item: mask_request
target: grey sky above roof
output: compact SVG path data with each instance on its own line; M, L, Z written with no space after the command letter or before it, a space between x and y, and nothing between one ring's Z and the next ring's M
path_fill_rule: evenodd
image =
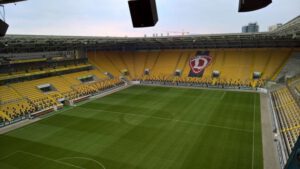
M143 35L152 36L155 32L159 35L164 34L177 35L184 31L193 34L233 33L241 32L241 27L251 22L257 22L260 26L260 31L267 31L268 26L280 23L285 23L300 14L300 0L274 0L271 5L261 10L248 13L238 13L238 0L156 0L159 18L159 21L155 27L138 29L132 27L130 15L127 0L31 0L20 2L21 3L5 5L6 11L6 21L11 25L7 34L32 34L55 35L71 35L94 36L145 36Z

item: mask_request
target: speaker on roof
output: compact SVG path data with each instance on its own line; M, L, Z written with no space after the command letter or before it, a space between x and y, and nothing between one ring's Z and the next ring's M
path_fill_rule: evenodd
M265 7L272 3L272 0L240 0L239 3L239 10L237 11L242 12L247 12L257 10Z
M133 23L133 27L148 27L153 26L157 23L158 19L157 11L156 6L155 0L129 0L128 2L131 15L132 23Z
M0 18L0 37L6 36L5 35L6 33L9 26L9 25L2 20Z

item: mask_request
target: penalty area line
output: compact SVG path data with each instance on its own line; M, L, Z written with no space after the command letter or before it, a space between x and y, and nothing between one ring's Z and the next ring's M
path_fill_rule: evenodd
M37 158L39 158L50 161L54 162L67 166L76 168L81 169L86 169L84 168L70 163L64 162L57 160L46 157L33 153L32 153L25 151L16 151L19 153L27 154Z
M106 169L104 165L97 160L91 158L85 157L64 157L56 160L61 161L71 159L81 159L94 162L95 163L99 166L104 169Z

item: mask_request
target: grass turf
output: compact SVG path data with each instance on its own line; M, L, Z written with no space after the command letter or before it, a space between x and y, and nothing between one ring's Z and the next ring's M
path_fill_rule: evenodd
M237 92L213 90L183 89L176 88L135 86L113 94L64 111L35 123L0 136L0 169L13 169L17 168L28 169L56 169L60 168L73 169L78 168L99 169L103 168L110 169L223 169L263 169L262 158L262 152L259 95L255 93Z

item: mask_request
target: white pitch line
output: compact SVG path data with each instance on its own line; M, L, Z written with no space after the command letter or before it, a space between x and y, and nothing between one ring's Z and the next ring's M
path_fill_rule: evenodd
M10 157L10 156L14 156L13 155L18 153L18 151L14 151L16 152L13 152L1 158L0 157L0 161Z
M223 100L223 99L226 94L226 92L224 91L221 97L221 100Z
M99 166L104 169L106 169L104 165L98 161L94 159L85 157L65 157L63 158L57 159L58 161L72 159L81 159L94 162Z
M46 157L36 154L24 151L16 151L18 152L30 155L35 157L44 159L46 160L55 162L61 164L68 166L74 167L80 169L84 169L86 168L79 167L79 166L64 162L53 159Z
M254 117L253 124L253 136L252 134L253 138L252 143L253 143L252 148L252 169L253 169L254 165L254 158L255 144L255 125L256 127L255 120L255 116L256 112L255 114L256 102L256 95L254 95L254 99L253 114L253 119Z
M254 131L248 130L235 128L223 126L216 125L210 124L201 123L189 121L174 119L167 118L154 116L144 115L132 113L127 113L112 111L105 110L101 110L97 109L98 110L85 108L83 107L79 107L79 108L88 110L92 111L103 112L107 112L111 113L127 115L143 117L148 118L152 118L164 120L175 122L190 124L195 125L207 127L212 127L225 129L237 131L252 133Z

